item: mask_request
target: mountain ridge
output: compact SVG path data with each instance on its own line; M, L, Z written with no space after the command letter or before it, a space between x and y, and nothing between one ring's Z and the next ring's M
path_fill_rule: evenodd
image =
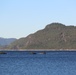
M72 26L71 24L71 26L67 26L61 23L50 23L52 24L48 24L44 29L38 31L33 34L31 34L24 38L19 38L21 39L17 40L9 45L8 48L13 49L76 49L76 33L75 35L76 31L76 26Z

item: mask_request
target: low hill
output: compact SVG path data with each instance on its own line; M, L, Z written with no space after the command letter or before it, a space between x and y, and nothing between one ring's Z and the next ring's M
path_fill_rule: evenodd
M20 38L20 39L10 44L8 48L13 49L76 49L76 27L74 26L67 26L63 24L59 23L50 23L52 24L48 24L44 29L40 30L33 34L31 34L24 38Z

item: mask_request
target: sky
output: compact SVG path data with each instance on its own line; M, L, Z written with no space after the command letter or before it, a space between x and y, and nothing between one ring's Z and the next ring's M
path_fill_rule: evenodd
M9 38L19 38L28 36L30 34L34 33L39 30L45 28L46 25L51 23L53 22L57 22L67 25L76 25L76 0L0 0L0 37Z

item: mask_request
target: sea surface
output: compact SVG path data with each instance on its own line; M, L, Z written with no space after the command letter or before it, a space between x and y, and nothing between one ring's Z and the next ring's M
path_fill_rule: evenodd
M0 54L0 75L76 75L76 52L74 51L45 51L47 52L39 51L31 52L33 51L29 52L31 51L3 51L5 52L4 54Z

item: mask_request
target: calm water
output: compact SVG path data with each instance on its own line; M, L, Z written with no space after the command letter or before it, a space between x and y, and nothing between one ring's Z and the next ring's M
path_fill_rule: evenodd
M6 51L7 54L0 54L0 75L76 75L76 53L75 51L71 52L73 51L67 52L69 51L65 52L66 51L61 52L63 51L59 52L61 51L57 52L59 51L54 52L50 51L45 53L45 54L41 52L35 52L34 54L30 52L24 51L25 52L20 52L16 51L12 52L8 51L8 52Z

